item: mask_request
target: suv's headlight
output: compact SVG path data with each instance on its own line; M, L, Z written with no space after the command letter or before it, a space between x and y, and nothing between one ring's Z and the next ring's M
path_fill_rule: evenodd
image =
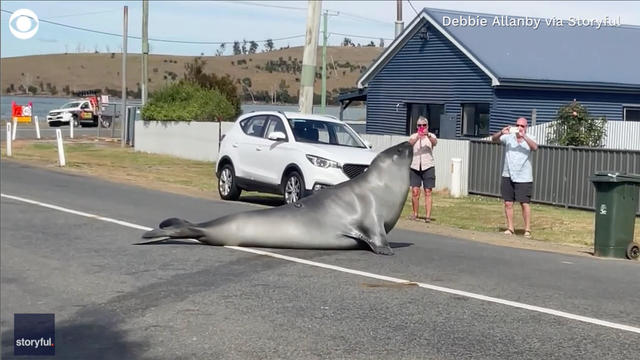
M323 168L341 168L340 164L338 162L312 155L307 154L306 156L309 161L314 165Z

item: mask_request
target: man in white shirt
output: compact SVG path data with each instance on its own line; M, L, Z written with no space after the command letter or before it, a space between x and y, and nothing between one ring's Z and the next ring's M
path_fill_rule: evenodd
M521 204L525 228L524 231L524 237L531 237L530 221L531 217L530 202L532 193L533 175L532 177L531 150L537 150L538 146L535 141L535 138L526 134L527 124L527 119L523 117L519 117L516 122L517 129L512 130L512 126L507 126L492 135L492 142L498 142L499 141L506 146L502 175L501 192L504 203L505 212L507 223L507 229L504 233L508 235L514 235L513 214L513 203L518 200Z

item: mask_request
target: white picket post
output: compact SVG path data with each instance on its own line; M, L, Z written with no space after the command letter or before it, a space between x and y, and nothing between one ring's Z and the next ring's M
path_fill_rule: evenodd
M57 146L58 150L59 162L59 166L65 166L66 164L63 145L62 133L60 129L56 129Z
M13 124L12 133L12 137L11 135L12 140L15 140L16 138L17 122L17 118L14 117L12 120Z
M34 116L33 118L35 122L35 127L36 131L37 139L41 139L39 124L38 120L38 116Z
M10 122L7 122L6 146L7 146L6 152L8 157L11 157L12 155L12 127Z

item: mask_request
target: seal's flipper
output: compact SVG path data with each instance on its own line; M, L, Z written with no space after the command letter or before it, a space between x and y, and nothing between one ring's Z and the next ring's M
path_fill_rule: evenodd
M378 239L377 241L372 239L357 231L352 231L354 232L342 234L345 236L362 242L366 244L373 252L377 254L388 255L392 255L394 254L388 243L385 238L381 241Z
M142 235L142 238L178 238L176 239L185 238L198 239L203 236L202 230L195 225L185 220L176 218L171 218L165 220L160 223L159 228L148 231Z

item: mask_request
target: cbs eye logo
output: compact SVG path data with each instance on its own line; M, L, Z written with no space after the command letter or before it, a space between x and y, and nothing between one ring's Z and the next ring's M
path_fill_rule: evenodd
M16 38L24 40L29 39L35 35L38 30L39 26L39 20L36 14L32 11L28 9L19 9L13 13L10 17L9 22L9 28L11 32Z

